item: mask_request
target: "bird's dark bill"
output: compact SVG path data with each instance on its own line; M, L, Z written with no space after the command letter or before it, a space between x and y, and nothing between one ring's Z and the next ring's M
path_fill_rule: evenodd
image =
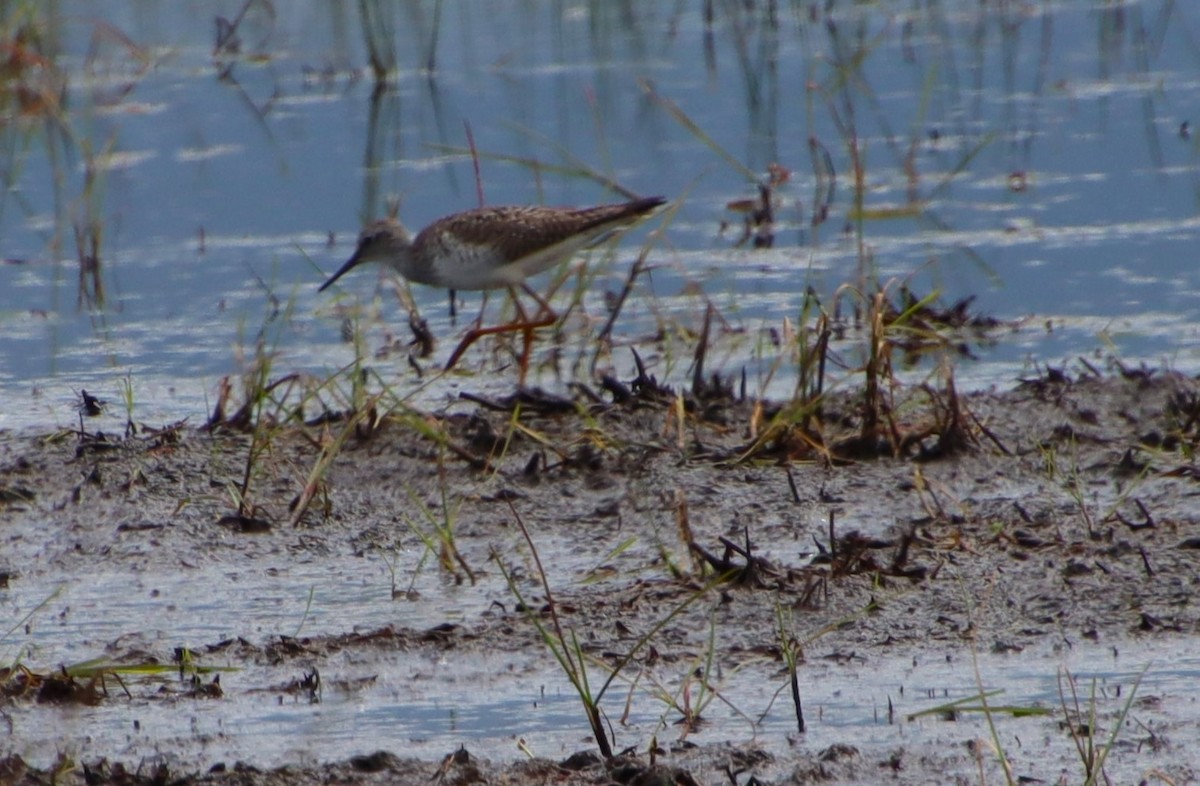
M329 287L341 277L359 264L361 260L361 245L348 260L329 278L320 286L318 292L323 291Z

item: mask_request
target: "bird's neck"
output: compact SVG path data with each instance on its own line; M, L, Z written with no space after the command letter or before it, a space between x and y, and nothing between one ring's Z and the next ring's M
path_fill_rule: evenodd
M386 261L394 270L407 279L412 280L420 267L411 242L407 239L397 241Z
M407 280L416 283L433 286L442 286L443 282L427 252L427 248L421 246L408 239L398 243L388 261L395 270Z

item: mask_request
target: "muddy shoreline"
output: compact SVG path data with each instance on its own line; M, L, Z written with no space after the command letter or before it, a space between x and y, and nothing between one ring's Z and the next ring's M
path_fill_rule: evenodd
M674 721L654 734L618 722L626 692L603 705L622 758L601 762L581 709L573 733L590 758L454 755L415 757L365 739L330 763L316 742L307 759L284 763L214 758L203 741L175 737L135 749L51 731L55 713L77 716L127 703L238 708L239 694L266 693L284 704L336 691L356 692L367 701L403 703L405 686L355 680L348 662L520 655L538 673L556 668L535 620L568 627L594 664L653 676L706 663L787 685L786 647L796 655L800 696L820 696L823 668L888 683L878 701L912 702L880 669L896 660L966 662L978 654L1016 660L1033 651L1195 651L1200 625L1200 472L1192 457L1200 436L1200 383L1183 375L1145 370L1101 377L1082 369L1077 373L1052 372L1007 391L963 394L956 419L937 411L948 397L898 397L891 408L890 440L862 445L860 393L831 398L821 415L821 445L796 428L762 439L754 402L712 398L683 409L667 397L613 394L573 408L526 400L518 418L499 403L464 405L438 421L448 439L431 439L415 419L389 420L344 441L314 484L314 463L336 437L338 419L274 432L268 444L238 430L144 429L123 439L84 421L88 434L0 435L0 517L6 537L3 593L61 582L86 585L90 573L191 574L209 583L206 562L238 559L240 565L425 553L417 565L397 558L390 590L397 606L430 608L419 623L325 622L321 632L270 636L257 629L189 645L194 663L241 666L233 672L188 675L168 639L88 639L69 651L120 663L159 663L180 677L151 683L126 674L121 683L60 675L46 644L25 651L22 629L9 634L4 648L29 654L5 673L3 784L53 781L89 783L567 783L929 782L1003 780L994 741L950 717L930 720L908 743L872 746L851 729L816 747L822 716L809 705L806 734L772 725L749 742L725 743L706 713L666 712ZM1197 716L1185 697L1150 691L1127 709L1119 693L1105 696L1090 734L1119 733L1105 770L1195 782L1200 764L1189 743ZM999 740L1015 777L1084 779L1070 730L1087 724L1052 707L1035 720L1004 716ZM407 580L415 570L477 603L441 620L432 597ZM214 604L248 602L236 581L204 585ZM729 675L723 689L751 717L763 709ZM916 722L886 708L867 724L902 726ZM229 491L249 476L253 502L239 509ZM61 642L86 612L76 609L62 622ZM438 522L453 530L452 542L437 539ZM786 691L775 712L793 713ZM13 623L30 608L10 603ZM520 737L522 717L505 720Z

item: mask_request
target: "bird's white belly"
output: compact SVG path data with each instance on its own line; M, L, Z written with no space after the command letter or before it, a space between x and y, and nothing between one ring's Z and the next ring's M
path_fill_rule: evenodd
M459 290L480 290L519 286L527 277L543 271L568 258L582 243L571 242L557 244L514 261L505 258L492 247L459 245L455 254L443 258L435 267L439 284L447 288Z
M512 272L505 276L506 267L493 251L480 247L472 248L460 247L454 257L445 259L438 264L436 272L439 283L446 288L461 290L480 290L500 288L520 283L521 278L512 276Z

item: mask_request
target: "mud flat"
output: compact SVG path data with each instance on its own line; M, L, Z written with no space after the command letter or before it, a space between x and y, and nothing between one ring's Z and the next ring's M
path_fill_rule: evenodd
M1116 782L1191 783L1200 777L1200 713L1191 687L1200 675L1200 465L1200 383L1183 375L1145 370L1099 373L1049 371L1003 392L905 391L868 414L863 392L847 392L804 414L740 399L726 390L681 397L643 380L567 401L546 395L462 403L446 413L377 413L359 419L335 413L265 431L228 417L220 428L138 426L123 437L120 417L85 419L78 433L0 435L0 566L5 624L0 782L7 784L589 783L911 783L1082 782L1102 768ZM598 708L613 758L605 762L560 658L583 658L593 695L616 672Z

